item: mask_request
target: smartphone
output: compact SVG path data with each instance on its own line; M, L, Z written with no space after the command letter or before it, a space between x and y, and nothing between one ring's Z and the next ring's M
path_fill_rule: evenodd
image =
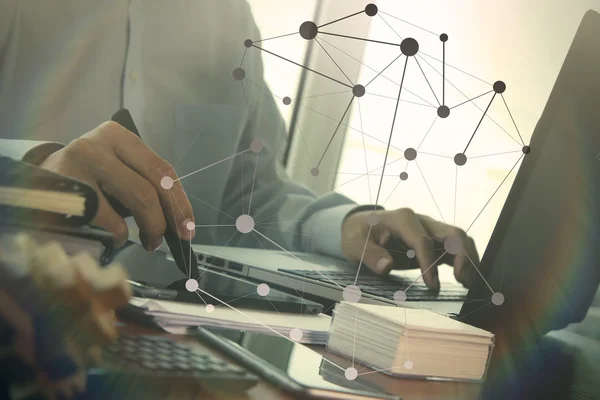
M352 380L347 379L344 374L345 370L339 368L317 352L305 346L282 337L253 332L249 332L215 327L200 327L195 329L193 334L197 339L236 361L254 373L297 398L316 399L383 400L402 400L398 396L389 394L372 380L359 376Z

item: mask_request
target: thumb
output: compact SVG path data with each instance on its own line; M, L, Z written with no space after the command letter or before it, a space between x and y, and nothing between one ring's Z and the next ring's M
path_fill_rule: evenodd
M384 248L379 245L373 238L369 238L363 258L363 263L369 267L374 272L379 275L387 275L393 266L393 259L390 253Z

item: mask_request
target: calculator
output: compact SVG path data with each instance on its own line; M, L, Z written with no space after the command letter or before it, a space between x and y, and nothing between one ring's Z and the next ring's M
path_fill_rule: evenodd
M245 369L201 350L185 344L179 343L167 337L144 335L121 335L116 341L103 347L99 363L88 371L88 382L91 383L94 391L108 392L121 390L130 383L134 382L146 390L151 390L155 395L159 391L178 383L189 383L221 391L234 392L243 392L254 386L258 381L258 377Z

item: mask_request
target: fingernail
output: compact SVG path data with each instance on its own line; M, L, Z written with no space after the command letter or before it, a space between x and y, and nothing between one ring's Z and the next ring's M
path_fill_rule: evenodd
M386 270L390 263L390 260L385 258L381 258L377 261L376 265L376 269L380 272L384 272Z
M155 242L152 247L152 251L154 252L158 250L162 245L163 244L163 240L161 237L161 239Z

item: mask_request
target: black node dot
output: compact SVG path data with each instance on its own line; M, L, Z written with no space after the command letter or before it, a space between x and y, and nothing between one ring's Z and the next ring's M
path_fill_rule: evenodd
M319 169L315 167L316 168L312 168L310 172L312 176L318 176L320 171L319 170Z
M236 81L240 81L244 79L245 75L245 73L244 69L240 68L236 68L233 72L233 77Z
M284 105L288 105L291 104L291 98L287 96L283 98L282 101Z
M503 93L506 89L506 85L504 82L500 81L496 81L493 85L493 88L495 92L499 94Z
M467 160L467 158L465 154L463 153L459 153L455 155L454 160L454 161L457 166L462 166L466 164Z
M409 148L404 151L404 156L406 160L411 161L415 160L417 156L417 151L413 148Z
M378 7L375 4L371 3L365 7L365 12L368 16L372 16L371 17L376 15L378 11Z
M444 33L440 35L440 39L442 42L446 42L448 39L448 35Z
M363 97L366 91L364 86L359 84L358 84L353 87L352 91L355 97Z
M400 47L402 53L407 56L413 56L417 53L419 49L419 45L417 41L415 39L411 38L407 38L403 40L402 41Z
M529 154L531 150L530 146L525 146L522 148L522 152L525 154Z
M246 39L244 42L244 46L247 48L249 48L253 45L253 41L250 39Z
M448 106L442 105L437 109L437 113L440 118L446 118L449 116L450 112L450 110Z
M315 23L310 21L305 21L307 22L302 23L299 29L299 32L302 38L309 40L314 39L317 35L318 31L318 27Z
M400 174L400 179L404 181L408 179L408 174L407 172L403 172L401 173Z

